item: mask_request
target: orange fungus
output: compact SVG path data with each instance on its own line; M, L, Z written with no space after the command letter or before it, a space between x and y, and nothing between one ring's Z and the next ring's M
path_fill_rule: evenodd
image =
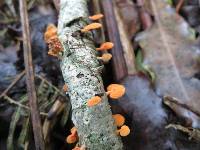
M67 92L68 90L67 84L64 84L63 89L64 92Z
M109 61L112 57L112 55L108 53L103 54L100 58L99 56L98 59L102 60L104 62L109 62Z
M115 45L111 42L106 42L102 44L100 44L102 45L98 48L95 49L100 51L101 50L108 50L113 48L114 46Z
M75 143L78 139L77 135L71 135L73 134L69 135L68 135L66 139L66 142L69 144Z
M81 148L76 146L76 147L71 150L81 150Z
M92 21L100 19L105 15L101 14L95 14L97 15L89 16L89 19L94 20Z
M100 103L101 102L101 98L99 96L95 96L93 97L87 101L87 106L92 107L90 106L94 106Z
M74 125L73 129L72 127L70 131L71 133L73 135L77 134L77 129Z
M117 114L113 115L113 117L115 121L115 125L119 127L121 127L125 122L125 118L120 114Z
M80 147L77 146L71 150L85 150L85 146L84 145Z
M56 57L57 57L57 54L51 50L49 50L48 52L48 56L49 55Z
M99 23L92 23L86 26L82 29L81 28L81 32L87 32L91 30L100 28L103 26Z
M110 84L107 88L107 94L111 97L109 98L116 99L117 99L121 97L125 94L125 87L123 85L117 84Z
M48 42L53 36L57 36L57 29L55 25L51 24L49 24L46 29L46 32L44 34L44 38L45 42Z
M119 129L119 132L120 136L126 136L130 134L130 130L128 126L124 125Z
M55 53L57 54L58 53L62 51L63 49L61 43L56 35L55 37L51 38L48 42L49 50L51 50Z

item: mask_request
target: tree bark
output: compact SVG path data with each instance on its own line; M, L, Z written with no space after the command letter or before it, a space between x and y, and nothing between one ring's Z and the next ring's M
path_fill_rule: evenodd
M106 94L104 88L101 76L101 71L103 66L100 65L97 59L97 52L96 52L91 32L82 34L80 31L85 25L89 24L88 15L87 4L87 0L61 0L60 7L60 12L58 28L58 35L61 42L63 46L63 51L61 63L61 68L64 79L69 89L69 94L72 106L72 119L74 123L78 130L79 141L79 145L85 145L86 149L93 150L122 150L122 144L121 139L117 136L116 131L117 128L114 126L114 122ZM95 96L99 96L102 98L102 102L96 106L90 107L86 105L88 100Z

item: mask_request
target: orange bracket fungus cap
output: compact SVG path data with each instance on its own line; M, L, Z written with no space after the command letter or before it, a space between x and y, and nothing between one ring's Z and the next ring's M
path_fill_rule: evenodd
M113 48L114 46L115 45L111 42L106 42L102 44L100 44L102 45L98 48L95 49L99 51L102 50L109 50Z
M76 146L76 147L71 150L81 150L81 148Z
M45 42L48 42L50 39L51 38L54 36L57 36L57 29L55 25L51 24L49 24L46 29L45 33L44 34L44 38Z
M55 53L58 53L62 51L63 49L62 45L57 36L52 38L48 41L49 50L51 50Z
M67 84L64 84L63 89L64 92L67 92L68 90Z
M87 32L91 30L100 28L103 26L99 23L92 23L86 26L82 29L81 28L81 32Z
M72 127L70 131L71 133L73 135L77 134L77 129L74 125L73 129Z
M49 50L48 52L48 56L49 55L56 57L58 56L56 53L51 50Z
M120 114L114 114L116 115L112 115L115 121L115 125L118 127L121 127L125 122L125 118Z
M124 125L121 127L122 128L118 130L121 137L122 136L126 136L130 134L130 130L128 126Z
M85 145L84 145L80 147L77 146L71 150L85 150L85 148L86 150Z
M69 145L70 144L75 143L78 139L78 138L76 134L74 135L71 134L67 136L66 141Z
M90 106L94 106L100 103L101 102L101 98L99 96L95 96L93 97L87 101L87 106L92 107Z
M117 99L121 97L125 94L125 87L123 85L117 84L110 84L107 88L107 92L106 93L111 97L109 98L116 99Z
M109 62L109 61L112 57L112 55L108 53L103 54L101 57L96 57L99 59L103 61L104 62Z
M103 18L104 15L102 14L95 14L97 15L89 16L89 19L95 21L95 20L99 20L99 19Z
M66 141L69 145L70 144L74 143L78 140L77 129L78 128L74 127L70 130L71 134L67 136Z

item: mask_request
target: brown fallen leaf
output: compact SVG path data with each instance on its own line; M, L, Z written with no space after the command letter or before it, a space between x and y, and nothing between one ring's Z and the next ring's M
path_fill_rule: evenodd
M158 96L168 95L176 98L181 101L179 103L184 103L190 106L196 110L199 110L200 106L200 80L194 76L200 72L200 67L196 59L200 54L200 50L194 46L195 42L194 38L191 38L191 29L185 21L179 15L175 13L174 9L170 8L170 6L161 0L151 0L152 9L153 11L156 23L150 29L145 31L138 36L137 39L140 45L144 51L144 65L150 66L156 74L155 89ZM200 124L191 124L195 127L200 127ZM179 111L178 106L176 111Z

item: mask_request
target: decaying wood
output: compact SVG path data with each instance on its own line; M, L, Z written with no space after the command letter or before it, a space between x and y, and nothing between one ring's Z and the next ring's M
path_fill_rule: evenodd
M101 0L103 10L104 10L105 19L106 21L106 25L109 30L106 32L108 32L109 40L116 44L115 45L111 52L113 56L112 61L113 68L115 77L115 80L118 81L124 78L127 74L127 68L123 53L123 49L121 44L120 37L118 29L116 20L114 16L115 16L113 8L113 5L111 0L103 0L102 2Z
M60 7L60 13L58 27L58 35L61 42L63 46L63 51L61 63L61 68L64 79L68 87L68 91L72 106L72 120L74 124L78 130L79 142L79 146L85 145L86 149L93 150L112 150L122 150L122 144L120 138L116 134L116 129L112 115L104 88L101 76L101 71L103 66L100 65L97 59L97 53L95 49L94 44L92 40L92 36L91 32L81 33L80 31L84 26L89 24L88 15L87 0L61 0ZM102 100L98 105L91 107L86 106L87 102L86 101L97 95L100 96Z
M27 5L25 0L21 0L19 1L20 5L20 12L21 20L23 35L23 42L24 60L25 64L26 80L27 89L29 102L31 114L32 123L34 136L36 150L45 150L44 143L42 132L40 117L38 108L37 103L37 98L36 94L34 78L34 74L32 62L31 46L30 42L30 38L29 25L27 9Z

